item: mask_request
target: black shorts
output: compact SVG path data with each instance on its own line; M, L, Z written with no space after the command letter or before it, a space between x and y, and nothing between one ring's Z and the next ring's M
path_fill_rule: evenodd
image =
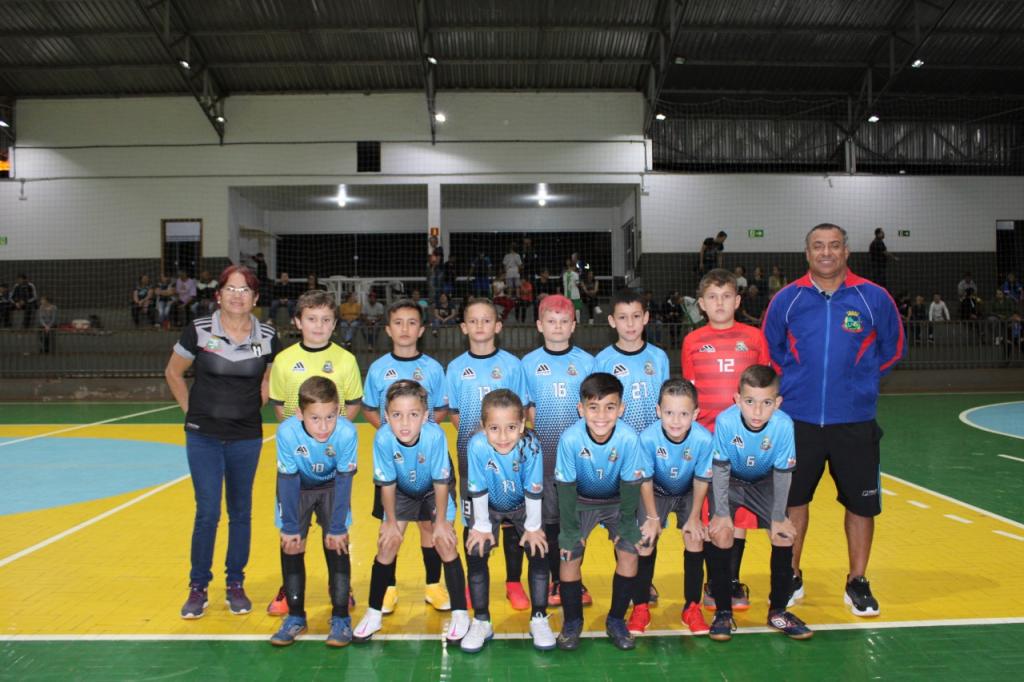
M797 463L793 475L789 498L789 507L810 504L827 462L838 492L837 499L847 510L859 516L872 517L881 513L880 443L883 433L875 420L862 422L821 426L794 420L794 432Z

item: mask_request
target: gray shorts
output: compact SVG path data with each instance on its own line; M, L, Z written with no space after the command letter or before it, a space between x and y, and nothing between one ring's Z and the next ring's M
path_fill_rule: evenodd
M560 516L557 484L553 476L544 479L544 486L542 496L542 520L545 525L556 525L560 523Z
M496 542L500 542L499 537L499 533L515 532L516 536L521 538L525 531L526 509L524 505L514 510L506 512L501 512L489 507L489 518L492 528L492 534L494 535ZM471 529L473 524L473 516L471 510L469 520L466 526L467 529ZM489 551L495 547L488 542L485 546L485 551ZM503 524L508 524L511 528L503 527Z
M415 498L404 494L396 488L396 521L408 522L434 521L436 512L436 497L432 488L423 498ZM454 521L455 515L455 498L454 493L450 487L449 497L445 515L448 521Z
M655 496L656 509L662 528L667 528L669 516L672 512L676 512L676 528L682 528L689 516L692 510L693 495L691 491L681 496ZM646 519L646 511L642 503L638 506L637 515L637 523L642 526Z
M611 507L590 507L578 503L577 512L579 520L581 541L571 548L570 560L575 560L583 557L585 547L582 541L585 541L596 526L601 525L607 529L609 540L613 541L617 550L628 552L632 554L637 554L637 548L632 544L619 538L620 511L618 505Z
M317 522L325 535L328 531L334 504L334 482L332 484L311 489L301 489L299 499L299 534L304 540L307 536L315 513ZM280 505L277 504L276 525L280 530L282 523Z
M742 506L757 517L757 528L768 529L771 524L771 512L774 501L774 484L772 476L768 476L756 482L747 482L735 477L730 477L729 494L730 513L734 520L737 509ZM708 496L710 513L714 514L715 504L713 487L709 486Z

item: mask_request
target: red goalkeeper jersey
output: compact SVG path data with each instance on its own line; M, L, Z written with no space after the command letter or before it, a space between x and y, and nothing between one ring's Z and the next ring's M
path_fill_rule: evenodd
M738 322L728 329L715 329L708 325L687 334L682 345L681 360L683 377L692 382L698 390L700 411L698 417L700 424L713 431L715 419L719 413L733 404L733 396L737 391L740 374L748 367L755 364L770 364L770 359L766 342L760 329Z

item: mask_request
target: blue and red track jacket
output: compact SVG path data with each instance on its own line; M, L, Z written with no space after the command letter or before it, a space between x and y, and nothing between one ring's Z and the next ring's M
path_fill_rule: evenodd
M819 291L808 274L784 287L772 300L765 314L763 328L773 365L781 374L781 392L784 397L783 409L795 420L822 425L868 421L875 417L880 378L889 371L904 353L904 334L902 322L895 303L886 290L872 282L848 271L843 283L829 298Z

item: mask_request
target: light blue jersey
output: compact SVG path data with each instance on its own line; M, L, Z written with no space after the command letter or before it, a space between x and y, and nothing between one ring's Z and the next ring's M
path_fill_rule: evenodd
M691 425L689 432L682 442L676 443L669 438L658 419L640 435L640 455L643 469L648 472L653 471L653 484L656 495L671 497L682 496L691 490L694 477L710 483L712 475L712 462L713 436L708 430L695 421Z
M468 489L470 497L488 494L488 507L499 512L509 512L520 508L528 497L540 500L543 490L543 457L539 440L527 431L510 453L502 455L491 446L483 432L479 432L471 438L468 448Z
M540 440L544 456L544 474L548 478L553 474L559 440L564 430L580 419L577 408L580 399L579 390L584 379L593 371L594 357L576 346L570 346L566 351L554 352L542 347L527 354L522 361L524 373L531 399L535 406L534 428Z
M302 489L318 488L333 482L336 473L355 473L357 466L357 429L347 420L339 418L334 431L325 443L321 443L306 433L304 426L296 414L279 423L276 433L277 459L278 472L287 475L299 474Z
M777 409L763 428L756 432L749 430L743 422L739 406L734 405L718 415L715 425L713 456L715 461L729 461L731 465L731 475L747 482L755 482L769 476L773 468L780 471L791 471L796 465L793 424L791 417Z
M528 390L524 377L522 365L518 358L504 350L499 349L487 356L476 356L469 352L464 353L450 362L446 374L446 390L450 411L459 413L459 424L457 440L457 449L460 480L464 481L467 473L466 458L467 446L472 435L480 429L481 403L485 395L493 390L504 388L511 390L519 397L525 409L530 403Z
M595 359L594 372L605 372L614 375L623 385L623 400L627 408L622 419L633 428L637 433L641 433L657 419L656 408L661 386L669 377L669 364L667 355L658 347L646 343L640 350L633 352L626 352L619 349L614 344L605 348Z
M378 485L396 484L398 491L411 498L421 499L431 492L435 483L448 483L451 476L446 437L441 427L434 423L428 422L423 425L418 441L412 445L405 445L395 436L389 425L385 424L377 431L374 440L374 482Z
M620 419L609 439L603 444L596 443L590 435L584 420L580 419L563 433L558 446L555 480L562 483L576 483L578 500L585 503L602 504L618 502L620 481L630 483L638 483L650 477L650 472L644 471L639 455L639 439L635 431Z
M445 386L444 370L440 363L429 356L420 354L412 358L400 358L389 352L377 359L368 369L364 385L362 403L368 409L380 412L382 422L386 422L386 393L391 384L398 380L412 380L418 382L426 389L428 409L432 418L435 410L447 408L448 401Z

